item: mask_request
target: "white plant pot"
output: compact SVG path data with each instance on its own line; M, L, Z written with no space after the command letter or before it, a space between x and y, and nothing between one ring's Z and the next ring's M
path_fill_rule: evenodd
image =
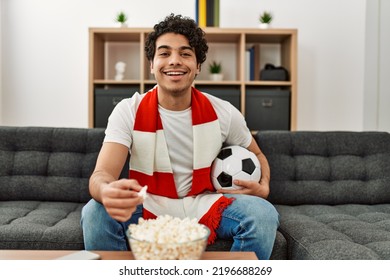
M129 27L128 26L128 24L127 23L123 23L117 22L117 26L123 28Z
M222 81L223 79L223 74L221 73L218 73L214 74L210 74L210 79L214 81Z
M269 23L260 23L259 26L259 28L263 29L267 29L271 26L270 25Z

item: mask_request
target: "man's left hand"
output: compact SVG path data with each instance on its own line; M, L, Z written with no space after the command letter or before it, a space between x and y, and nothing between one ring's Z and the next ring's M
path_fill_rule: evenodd
M263 198L267 198L269 194L269 185L264 182L260 181L260 182L244 180L234 180L234 184L243 188L239 189L221 189L217 190L218 193L231 194L244 194L258 196Z

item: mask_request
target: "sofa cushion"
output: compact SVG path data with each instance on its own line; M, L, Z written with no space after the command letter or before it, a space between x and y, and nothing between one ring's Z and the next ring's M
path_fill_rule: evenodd
M293 205L308 204L328 204L332 205L352 203L361 204L390 203L390 134L383 132L311 132L299 131L293 132L285 131L259 132L255 137L270 163L271 175L269 200L275 204Z
M335 206L325 205L303 205L297 206L275 205L281 216L279 229L286 239L288 244L288 259L308 259L313 260L323 259L327 260L332 259L350 259L354 260L361 259L390 259L390 204L367 205L349 204Z
M104 129L60 128L36 127L0 127L0 201L13 200L63 201L70 202L87 202L90 198L88 187L89 178L93 171L104 136Z
M84 248L82 230L80 224L81 210L85 203L57 202L23 201L4 201L0 203L0 249L36 249L47 250L51 249L64 250L80 250Z

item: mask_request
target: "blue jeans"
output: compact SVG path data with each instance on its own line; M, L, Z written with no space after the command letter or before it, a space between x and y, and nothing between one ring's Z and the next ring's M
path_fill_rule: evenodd
M279 215L273 205L266 200L261 198L247 195L224 195L235 199L232 204L224 210L219 228L216 231L218 238L227 239L233 239L233 244L230 251L254 251L259 259L269 259L271 254L276 235L276 231L279 225ZM111 218L107 213L103 205L91 199L82 210L81 222L83 230L85 250L110 250L114 251L129 250L129 246L126 236L126 231L129 224L136 223L142 215L142 205L138 206L130 219L126 222L119 222Z

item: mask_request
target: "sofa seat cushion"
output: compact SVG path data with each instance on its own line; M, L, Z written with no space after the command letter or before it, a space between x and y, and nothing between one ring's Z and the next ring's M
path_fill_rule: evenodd
M275 205L280 215L280 230L287 240L288 254L288 259L308 259L313 260L348 259L352 260L363 259L367 260L372 259L390 259L390 204L368 205L350 204L332 206L326 205L301 205L297 206Z
M0 201L0 248L5 249L37 249L48 250L52 249L63 250L79 250L84 248L82 230L80 224L81 210L85 203L62 202L21 201Z

